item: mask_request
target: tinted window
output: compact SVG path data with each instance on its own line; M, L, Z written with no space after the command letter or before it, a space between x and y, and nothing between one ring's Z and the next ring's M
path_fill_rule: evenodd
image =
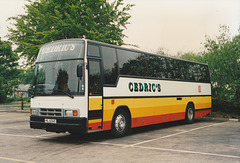
M189 62L183 61L179 61L179 65L181 65L179 67L181 76L181 80L192 80L193 78L192 72L191 69L191 64L187 63Z
M198 79L198 81L203 82L211 83L210 82L210 77L208 67L207 65L199 65L198 68L198 72L197 73L199 74Z
M160 56L148 55L147 60L147 75L150 77L165 78L167 78L167 71L166 62L165 58Z
M101 95L101 82L100 67L100 63L99 61L95 61L91 60L90 62L89 60L89 95Z
M180 72L181 66L181 61L169 58L167 58L168 68L168 78L169 78L176 80L180 80L184 78L181 76L181 70Z
M182 80L200 82L210 82L208 67L209 66L199 64L197 63L193 63L185 61L176 60L172 59L168 59L169 67L169 78L176 80Z
M88 56L100 57L99 47L98 46L89 44L88 47Z
M194 71L194 64L192 63L187 63L188 67L188 69L186 73L187 75L186 80L193 81L195 80L194 73L195 69Z
M145 56L142 54L135 52L128 51L126 50L122 50L118 49L117 51L119 64L120 74L127 75L145 76L146 74L146 65Z
M107 84L115 84L118 76L118 68L116 53L114 48L106 47L102 46L102 56L103 60L104 74L104 80L105 78L104 83Z

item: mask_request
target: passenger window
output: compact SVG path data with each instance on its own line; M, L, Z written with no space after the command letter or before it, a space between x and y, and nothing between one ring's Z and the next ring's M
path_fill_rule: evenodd
M88 47L88 56L100 57L99 47L98 46L89 44Z
M168 78L175 80L181 80L182 78L180 69L181 67L181 61L170 58L167 58L168 68Z
M127 75L145 76L146 76L146 65L145 56L142 54L135 52L124 50L118 49L117 51L119 64L120 74Z
M104 84L115 84L118 76L118 68L117 59L116 55L115 48L105 47L103 46L101 47L102 51L103 64L104 70Z
M166 62L164 57L152 55L148 55L147 62L148 76L151 77L155 77L163 79L167 78L167 71Z

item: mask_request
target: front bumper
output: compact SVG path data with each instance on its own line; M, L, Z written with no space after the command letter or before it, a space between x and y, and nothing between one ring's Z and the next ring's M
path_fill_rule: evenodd
M87 118L76 118L50 117L46 117L30 115L30 128L37 129L44 129L47 131L61 133L61 132L80 133L84 133L86 132ZM45 119L47 118L48 119L56 119L56 123L45 123Z

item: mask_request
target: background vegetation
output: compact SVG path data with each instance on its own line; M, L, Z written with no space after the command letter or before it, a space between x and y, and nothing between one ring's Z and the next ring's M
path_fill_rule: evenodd
M7 41L2 41L0 37L0 103L4 103L7 98L7 95L11 94L13 90L13 88L18 82L18 76L21 70L18 69L18 62L17 62L19 58L17 54L12 51L11 43Z
M240 35L232 37L229 31L229 27L225 26L221 26L219 29L219 36L215 36L214 38L206 37L205 43L203 43L204 47L203 51L197 54L193 53L189 53L183 54L178 55L180 58L198 62L207 63L209 66L211 77L212 86L213 106L214 110L222 111L228 113L236 113L240 115Z

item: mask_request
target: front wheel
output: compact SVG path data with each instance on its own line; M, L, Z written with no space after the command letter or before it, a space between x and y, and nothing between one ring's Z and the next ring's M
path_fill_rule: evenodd
M112 133L114 137L121 137L125 136L128 132L130 127L130 118L129 114L125 111L124 110L121 110L117 111L114 115L112 122Z
M194 106L192 104L188 104L186 109L185 118L185 122L191 124L189 123L193 123L195 115L195 113Z

